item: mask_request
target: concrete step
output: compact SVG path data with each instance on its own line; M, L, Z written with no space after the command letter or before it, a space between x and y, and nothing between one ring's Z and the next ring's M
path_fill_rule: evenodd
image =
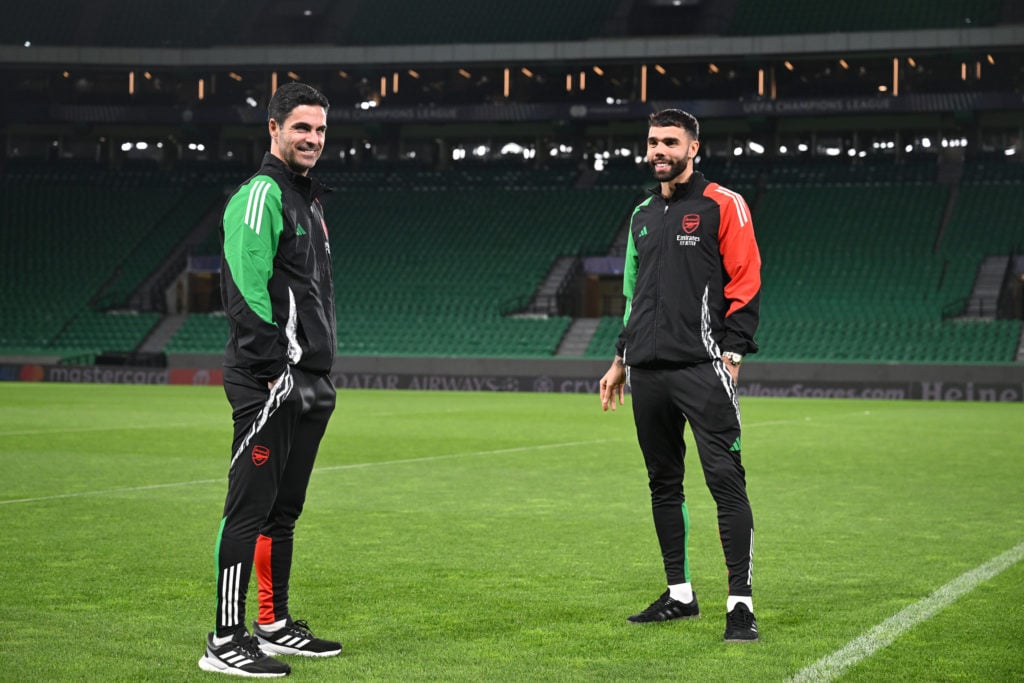
M142 352L146 352L155 353L163 351L169 341L185 322L187 315L185 314L165 315L153 329L140 346L138 350Z
M601 321L601 318L578 318L574 319L558 347L555 356L583 356Z

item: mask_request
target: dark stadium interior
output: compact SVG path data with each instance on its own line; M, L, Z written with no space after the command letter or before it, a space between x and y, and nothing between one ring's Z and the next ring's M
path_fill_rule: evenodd
M215 226L227 191L251 173L266 147L265 106L276 85L297 79L321 89L331 101L327 149L315 173L337 190L327 207L335 250L340 355L607 359L621 323L621 260L627 212L651 182L643 160L647 113L668 105L688 108L703 122L700 171L743 194L751 205L764 259L763 322L758 334L762 361L961 363L1018 364L1024 359L1024 11L1016 0L971 0L824 2L817 0L578 0L506 3L454 0L440 16L430 4L398 0L351 1L187 0L160 2L42 0L34 3L5 3L0 32L2 254L0 356L88 364L99 358L221 353L227 329L217 293Z

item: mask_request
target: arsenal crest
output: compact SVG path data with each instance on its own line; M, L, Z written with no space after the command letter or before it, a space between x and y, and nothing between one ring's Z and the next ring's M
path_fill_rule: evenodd
M270 449L261 445L255 445L252 450L252 454L251 455L253 463L257 467L262 465L270 458Z
M682 220L682 230L687 234L691 234L699 228L700 224L700 214L686 214Z

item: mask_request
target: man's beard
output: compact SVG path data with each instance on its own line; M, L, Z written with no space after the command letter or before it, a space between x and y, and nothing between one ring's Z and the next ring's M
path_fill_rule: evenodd
M660 182L666 182L681 175L686 169L689 162L688 157L671 163L669 170L660 173L655 170L655 160L649 161L649 165L656 179ZM668 161L663 158L662 161Z

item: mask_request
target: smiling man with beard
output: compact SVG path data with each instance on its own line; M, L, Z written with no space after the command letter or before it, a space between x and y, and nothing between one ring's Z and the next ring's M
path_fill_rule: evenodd
M759 320L760 258L749 208L741 195L707 179L692 167L700 146L698 120L687 112L668 108L650 116L646 158L659 184L631 215L624 274L625 316L613 363L599 384L603 411L621 405L627 378L632 392L635 427L648 472L653 515L668 585L664 593L644 610L627 618L635 624L699 617L700 612L691 581L688 551L689 519L683 488L685 446L682 432L689 421L707 484L717 506L718 526L728 572L725 641L748 642L759 638L752 602L753 520L741 458L741 424L736 386L743 356L757 351L754 335Z
M276 90L268 106L270 149L257 172L232 193L223 212L221 287L230 333L225 352L224 388L233 410L233 437L226 499L216 544L217 586L215 629L207 636L206 649L198 664L202 670L249 677L279 677L289 674L290 666L269 655L332 656L341 653L342 643L316 638L305 621L293 619L288 609L294 526L301 512L319 445L335 406L335 390L330 375L337 347L332 264L328 234L320 199L327 189L309 175L324 149L329 104L327 98L309 85L289 83ZM246 593L253 567L257 574L259 610L251 636L246 624Z

